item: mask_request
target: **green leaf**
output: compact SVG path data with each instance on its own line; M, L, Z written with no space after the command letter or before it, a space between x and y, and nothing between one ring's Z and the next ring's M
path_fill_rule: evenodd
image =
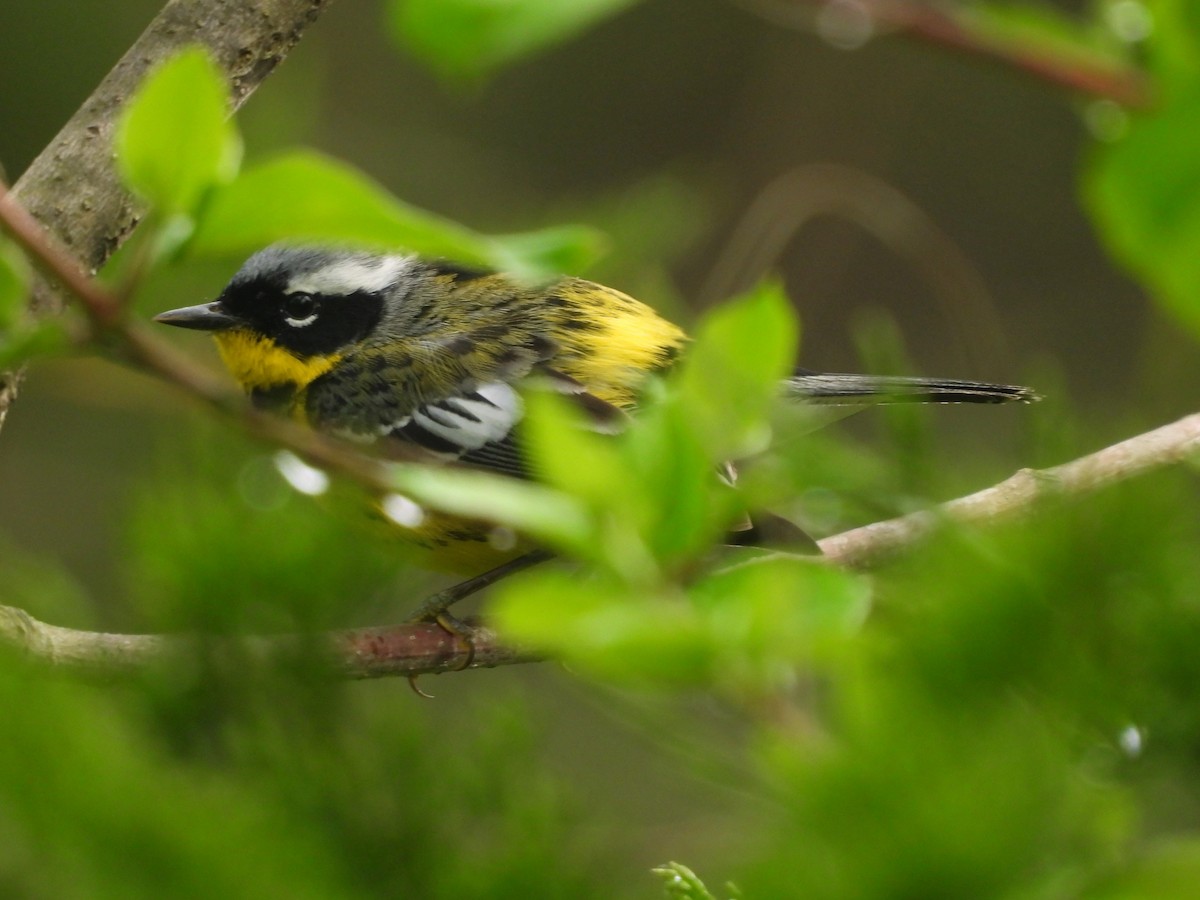
M870 583L863 577L831 567L819 560L783 554L766 554L751 557L712 574L689 588L689 595L708 622L710 630L743 658L770 658L787 663L806 658L832 644L837 644L858 632L870 609Z
M595 560L630 583L652 583L662 572L688 566L728 529L742 510L736 494L718 478L718 464L762 447L769 435L768 413L777 398L780 379L790 371L796 331L790 305L778 289L764 288L713 313L706 322L678 381L663 392L646 391L635 421L617 439L588 433L577 416L561 415L561 404L532 402L526 431L537 470L560 489L584 499L600 524Z
M508 638L585 668L597 676L613 680L668 685L698 685L710 682L715 666L715 655L702 624L681 596L660 596L644 591L633 593L623 584L598 575L588 577L551 568L508 579L498 584L490 606L497 625Z
M234 177L240 161L240 140L229 118L228 89L224 75L203 49L195 48L183 51L150 73L130 102L118 126L115 142L118 166L128 186L165 214L194 213L209 189Z
M401 249L424 255L477 263L526 274L557 274L559 270L547 271L544 264L582 258L583 230L556 229L514 237L494 239L475 232L452 221L404 203L352 167L314 152L297 150L254 167L212 195L188 250L199 256L246 255L270 243L286 239L351 243L383 249Z
M1192 0L1158 0L1144 9L1152 18L1153 26L1146 49L1149 62L1157 82L1156 90L1168 94L1179 85L1193 82L1200 73L1200 7Z
M670 862L662 866L651 869L652 873L663 879L665 895L672 900L716 900L714 895L710 893L697 875L689 868L681 863Z
M623 439L622 445L628 468L634 472L633 486L647 511L641 527L657 558L669 567L692 562L697 555L707 552L715 540L728 531L734 520L742 511L738 497L728 485L722 482L712 456L704 445L689 412L675 395L669 393L661 404L648 403L639 416L638 422Z
M1158 839L1142 850L1120 871L1104 880L1085 895L1091 900L1127 900L1132 897L1141 900L1169 900L1186 896L1193 891L1200 878L1200 840L1193 833Z
M397 491L418 503L446 513L481 519L509 526L540 541L576 552L588 545L593 538L591 522L584 508L571 497L540 485L479 471L421 466L397 467L392 477Z
M1194 126L1200 119L1200 78L1192 87L1155 112L1134 119L1126 136L1118 142L1097 147L1084 174L1084 194L1101 234L1116 258L1152 292L1161 305L1200 338L1200 173L1200 130Z
M533 466L541 479L584 502L596 524L596 537L587 558L631 585L653 584L664 567L687 561L708 550L714 538L724 532L736 510L736 499L724 484L676 408L652 404L642 409L624 433L616 436L596 433L561 396L534 392L527 397L527 416L522 428Z
M1028 55L1035 54L1053 58L1063 63L1072 62L1082 67L1116 70L1128 65L1124 45L1106 29L1099 28L1092 19L1070 15L1046 3L1032 2L989 3L964 5L953 8L964 25L975 34L976 40L1009 46Z
M566 399L549 391L533 390L526 397L527 416L522 425L523 433L529 445L532 461L540 479L589 503L602 504L612 501L619 505L636 501L635 491L629 489L632 474L621 459L617 441L610 435L603 435L589 429L582 413L569 406Z
M568 40L595 23L632 5L636 0L455 0L392 0L389 13L393 32L399 42L445 77L479 78L498 68L553 44Z
M533 279L563 273L576 273L586 269L608 251L608 240L604 234L591 227L578 225L551 226L536 231L491 237L488 255L491 264L497 269Z
M847 639L857 634L870 609L870 590L867 580L808 559L753 551L754 556L702 580L684 594L675 589L632 589L618 580L595 573L585 577L553 569L536 571L501 583L490 607L499 625L510 638L566 660L604 678L650 684L717 687L738 694L776 689L791 682L797 663L816 661L844 646Z
M5 332L16 324L24 311L28 295L31 272L28 263L18 249L7 241L0 241L0 332Z
M527 414L522 430L534 469L542 480L577 499L586 507L593 524L593 539L578 555L610 570L631 583L653 579L658 574L643 536L646 524L652 514L653 497L646 494L637 474L621 455L621 438L592 432L582 415L561 397L550 392L532 391L527 396Z
M1200 116L1200 14L1191 0L1163 0L1153 6L1154 26L1145 50L1154 74L1155 106L1147 112L1131 113L1128 127L1121 139L1095 147L1083 171L1082 191L1099 233L1114 255L1154 296L1155 300L1200 338L1200 186L1200 129L1195 128Z
M780 285L765 283L743 297L720 307L704 319L679 376L680 402L715 463L761 451L769 436L768 413L778 395L779 383L792 369L797 339L796 319L790 304Z

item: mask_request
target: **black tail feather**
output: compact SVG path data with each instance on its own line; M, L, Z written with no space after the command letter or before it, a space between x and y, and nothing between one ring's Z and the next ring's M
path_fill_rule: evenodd
M1030 403L1040 397L1029 387L962 380L896 376L879 376L812 372L799 368L793 377L786 380L787 389L794 397L808 403L854 405L865 402L876 403L920 402L927 403L998 403L1013 402Z

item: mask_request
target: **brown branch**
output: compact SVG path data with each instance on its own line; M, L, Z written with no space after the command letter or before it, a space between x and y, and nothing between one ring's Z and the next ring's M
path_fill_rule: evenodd
M1000 64L1052 85L1087 95L1110 100L1129 107L1138 108L1149 106L1153 99L1151 81L1145 73L1132 66L1074 57L995 34L980 24L974 11L969 8L909 0L834 0L845 5L847 14L862 16L874 30L890 30L954 51ZM792 28L814 29L814 8L819 12L831 8L830 0L739 0L740 5L777 24Z
M30 214L61 243L77 268L94 274L136 227L141 210L121 184L113 162L112 139L120 114L149 69L188 45L205 46L230 80L234 109L240 106L285 57L331 0L170 0L119 62L16 183L13 193ZM37 286L30 307L36 316L62 312L62 297L44 285ZM21 372L0 372L0 427L17 394Z
M831 562L851 568L868 568L920 542L947 521L977 525L1031 513L1043 499L1079 496L1128 479L1200 455L1200 412L1062 465L1042 470L1023 469L999 484L944 504L936 508L864 526L818 541L823 553Z
M203 639L185 635L115 634L70 629L41 622L20 609L0 605L0 646L32 662L61 672L93 678L129 676L175 661L184 661L198 653L239 652L260 660L302 658L337 678L358 679L443 673L468 668L486 668L541 660L531 651L501 644L495 632L472 620L466 623L471 629L473 648L435 623L418 623L338 631L309 635L284 635L234 638L222 636Z

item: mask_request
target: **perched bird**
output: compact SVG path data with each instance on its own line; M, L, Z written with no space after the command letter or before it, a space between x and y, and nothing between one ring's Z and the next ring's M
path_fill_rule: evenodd
M256 405L299 419L315 429L362 443L391 458L452 462L520 477L527 474L516 428L523 415L521 384L537 377L578 401L600 429L618 429L648 376L668 370L686 346L686 334L647 306L612 288L571 276L534 286L505 275L437 260L318 247L276 245L250 257L214 302L162 312L156 322L212 332L225 365ZM785 394L811 403L858 404L886 402L995 403L1032 400L1035 394L1025 387L971 381L816 373L799 369L784 385ZM404 531L434 567L475 574L515 557L523 548L495 542L491 525L428 512Z

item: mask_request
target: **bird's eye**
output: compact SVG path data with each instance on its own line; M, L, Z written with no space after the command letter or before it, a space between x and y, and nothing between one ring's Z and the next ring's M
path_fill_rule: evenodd
M314 296L307 293L300 292L289 295L284 299L283 308L286 324L298 328L308 326L317 318L318 302Z

